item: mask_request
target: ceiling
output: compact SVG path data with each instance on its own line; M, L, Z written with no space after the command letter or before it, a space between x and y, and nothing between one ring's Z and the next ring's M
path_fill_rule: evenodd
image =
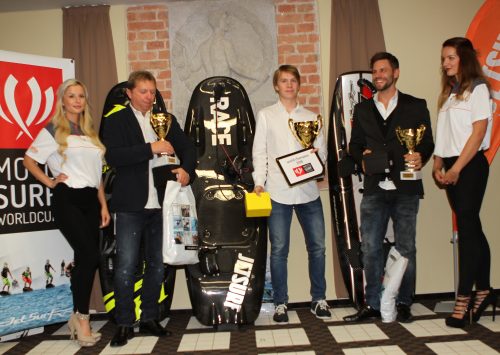
M128 5L138 5L142 4L167 2L173 0L0 0L0 12L30 11L56 9L68 6L97 5L119 5L123 4Z

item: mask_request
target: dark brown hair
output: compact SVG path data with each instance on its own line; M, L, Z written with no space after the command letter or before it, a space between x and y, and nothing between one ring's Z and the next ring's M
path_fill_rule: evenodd
M454 86L458 86L456 90L456 98L462 100L465 92L471 92L473 88L474 82L481 81L489 85L482 71L482 69L477 57L477 53L473 46L472 42L468 39L463 37L454 37L443 41L442 48L449 47L455 48L457 56L459 57L459 65L457 77L453 76L453 77L448 76L441 66L441 92L438 99L438 108L441 108L448 98ZM441 58L441 65L443 61L443 58Z
M387 52L378 52L373 55L370 60L370 69L374 69L373 68L374 63L380 60L388 60L393 70L398 69L399 69L399 62L397 58L392 54Z

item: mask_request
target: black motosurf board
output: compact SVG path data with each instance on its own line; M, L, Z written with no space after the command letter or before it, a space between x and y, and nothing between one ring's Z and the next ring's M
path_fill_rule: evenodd
M351 134L354 107L357 103L371 98L375 91L371 81L371 73L366 71L344 73L337 78L334 92L328 127L328 176L333 230L337 244L337 249L342 275L351 300L357 307L364 303L364 274L361 259L361 238L359 228L359 209L363 187L363 175L348 153L348 145Z
M188 287L194 315L202 324L215 326L228 325L250 324L254 322L260 311L264 287L266 263L267 227L265 218L249 218L245 217L244 194L253 190L252 167L252 149L255 121L247 93L240 83L230 77L212 77L204 80L196 86L190 101L184 130L196 145L198 165L196 170L197 176L192 185L197 207L200 263L186 267Z
M113 283L115 258L116 254L116 241L114 231L114 224L112 219L109 226L101 230L100 237L100 278L105 308L108 313L113 317L115 306L114 288ZM160 312L160 321L168 316L171 307L176 273L176 269L165 264L165 272L161 292L158 296ZM127 82L121 82L113 87L108 94L105 101L101 125L112 113L125 108L129 101L125 91ZM134 286L134 296L136 320L140 319L140 307L141 301L140 296L142 288L143 274L145 263L141 246L140 258L136 270L136 280ZM106 166L103 170L103 178L106 197L108 200L112 199L112 187L114 176L114 171L112 167ZM167 112L163 99L158 89L156 92L156 104L163 112Z

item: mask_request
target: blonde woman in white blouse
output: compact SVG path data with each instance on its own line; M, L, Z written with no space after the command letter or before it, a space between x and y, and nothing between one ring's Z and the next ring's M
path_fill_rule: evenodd
M87 89L83 83L74 79L69 79L62 83L58 89L55 113L50 122L40 132L26 152L24 159L24 165L36 179L53 190L53 211L56 225L73 249L75 265L72 271L71 284L74 312L68 322L72 340L76 334L80 346L93 346L100 338L100 334L91 332L89 320L89 304L94 276L99 263L99 228L109 224L110 218L101 178L103 157L105 149L93 127L93 122L89 112ZM37 164L47 164L53 177L49 177Z

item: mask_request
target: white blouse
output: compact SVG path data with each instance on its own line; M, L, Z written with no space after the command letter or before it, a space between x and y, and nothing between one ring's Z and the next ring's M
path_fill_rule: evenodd
M68 146L64 152L66 156L66 162L57 150L59 146L54 137L47 128L43 128L26 152L27 155L36 161L41 164L47 164L53 176L57 176L62 173L69 177L64 183L70 187L75 188L93 187L98 188L100 184L102 173L103 155L101 149L92 143L89 137L82 135L69 135L67 139Z
M455 94L451 94L440 110L438 116L435 147L434 154L440 157L452 157L459 156L472 132L472 126L474 122L481 120L488 119L487 131L481 144L478 150L485 150L489 148L491 136L492 116L492 103L488 89L486 84L479 84L473 89L472 93L466 94L463 100L457 100Z

